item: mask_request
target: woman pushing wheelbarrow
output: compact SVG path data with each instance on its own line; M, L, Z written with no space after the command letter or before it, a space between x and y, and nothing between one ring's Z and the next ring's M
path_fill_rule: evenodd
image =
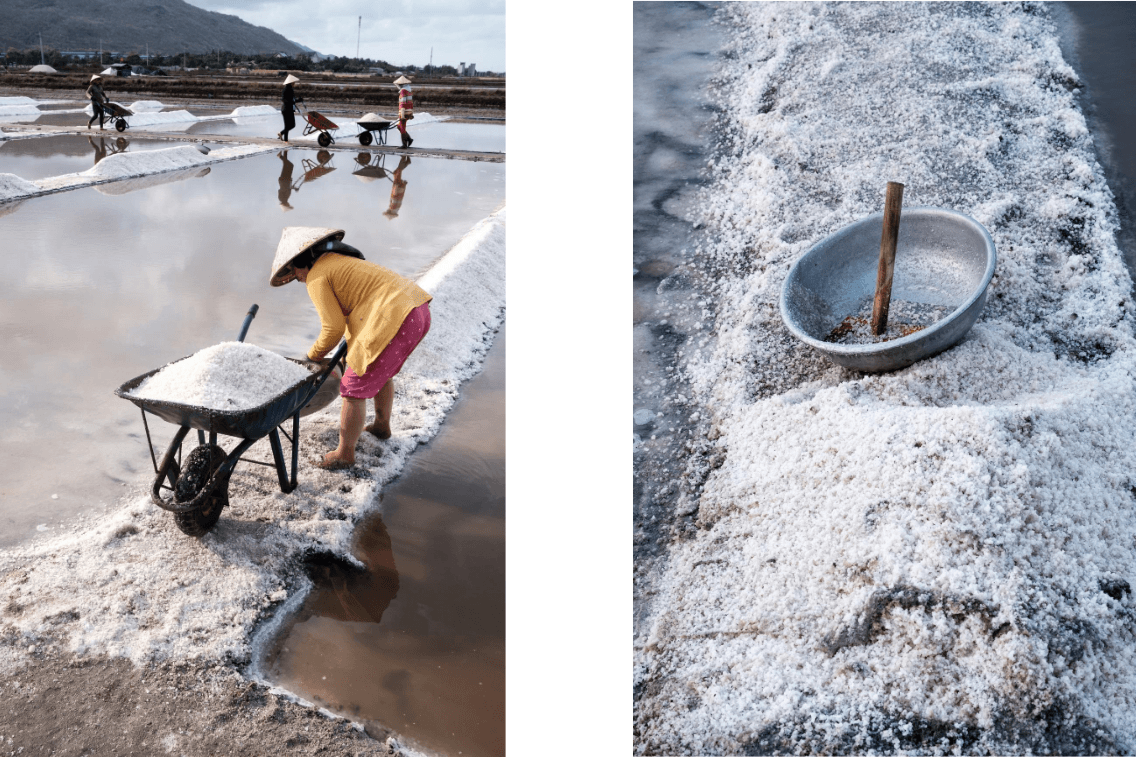
M384 267L365 261L362 252L342 242L345 232L339 229L307 227L287 227L283 231L272 266L271 286L281 286L295 279L305 284L321 320L321 333L307 354L308 359L319 363L344 335L347 343L346 370L339 385L342 402L338 448L327 454L318 467L334 470L350 467L355 461L355 446L364 429L381 439L389 438L394 391L393 378L430 328L429 295L414 283ZM374 399L375 421L365 426L367 399Z

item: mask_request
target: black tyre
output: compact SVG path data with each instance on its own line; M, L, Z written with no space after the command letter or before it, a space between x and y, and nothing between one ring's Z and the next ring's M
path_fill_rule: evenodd
M184 462L184 468L177 480L175 491L175 502L181 503L191 501L207 484L215 471L219 468L226 458L226 454L220 446L206 444L199 446L192 450ZM202 507L188 512L174 513L175 523L182 532L191 536L202 536L213 528L220 516L222 509L228 505L228 478L218 482Z
M116 121L115 126L116 130L120 132L124 132L127 128L127 124L125 120L120 118Z
M332 141L331 135L326 132L321 132L317 140L318 144L322 147L326 147L330 145Z
M372 144L372 136L369 131L365 131L360 134L358 138L361 145L366 146Z

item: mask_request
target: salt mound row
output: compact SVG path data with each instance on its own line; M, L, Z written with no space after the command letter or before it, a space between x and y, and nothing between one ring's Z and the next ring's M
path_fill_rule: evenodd
M306 368L277 354L251 344L240 342L224 342L199 351L189 357L170 364L141 383L131 394L140 398L174 402L218 410L237 411L255 408L282 394L291 387L312 376Z
M24 103L6 104L0 101L0 116L13 116L36 115L40 114L39 108L34 103L28 104Z
M241 106L234 109L229 117L236 118L278 116L280 112L278 108L265 105L259 105L257 106Z
M732 36L717 77L717 145L696 219L707 230L682 281L706 326L682 341L678 362L693 395L680 405L696 432L682 480L653 482L675 509L683 537L674 540L636 648L636 749L650 754L911 753L1131 753L1136 747L1136 351L1132 282L1114 238L1118 214L1074 94L1082 85L1062 54L1045 4L731 4L722 11ZM991 232L1000 256L983 316L959 346L900 371L870 376L840 369L789 336L781 322L777 301L789 266L819 239L880 210L888 180L905 182L905 204L955 209L973 216Z
M28 195L37 193L41 190L37 185L13 174L5 173L0 173L0 202L11 199L28 196Z

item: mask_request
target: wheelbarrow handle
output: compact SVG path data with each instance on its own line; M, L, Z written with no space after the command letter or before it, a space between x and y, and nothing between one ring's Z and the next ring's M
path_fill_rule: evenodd
M258 305L254 303L250 308L245 318L237 339L238 342L243 342L253 319L256 315L259 309Z

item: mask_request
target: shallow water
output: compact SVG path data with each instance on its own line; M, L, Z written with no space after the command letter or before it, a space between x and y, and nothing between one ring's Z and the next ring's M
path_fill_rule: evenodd
M417 275L505 200L505 164L415 158L404 163L399 179L406 182L401 204L392 199L393 173L400 162L387 160L383 176L360 176L353 155L294 149L196 169L0 204L0 233L9 249L20 250L20 261L0 283L0 331L5 359L0 365L0 514L0 547L34 536L38 525L51 530L92 503L113 503L121 494L147 489L153 473L138 409L112 393L124 381L215 343L234 338L251 303L262 307L248 334L249 342L286 354L300 355L318 334L319 321L302 286L269 287L270 264L283 226L325 226L347 229L345 241L361 249L368 258L409 276ZM173 425L150 419L159 455L172 435Z
M1132 30L1136 28L1136 4L1121 2L1068 2L1054 4L1055 20L1073 34L1065 36L1063 50L1085 82L1085 110L1109 184L1118 205L1120 228L1116 237L1130 272L1136 275L1136 87L1131 72L1136 64L1136 52L1132 44Z
M634 112L633 311L634 375L633 398L635 543L634 556L638 567L663 556L678 490L668 482L681 480L680 468L687 454L683 451L691 426L672 402L689 390L677 380L678 349L698 335L692 319L683 315L685 305L697 299L682 271L696 237L688 212L702 183L712 137L709 127L713 113L706 94L722 41L720 28L711 21L717 4L682 2L638 2L634 4ZM636 633L642 632L649 608L651 571L636 571Z
M461 387L460 397L437 436L412 456L400 478L383 493L382 512L359 524L354 552L367 566L366 573L350 573L332 564L313 568L316 585L290 627L284 629L261 662L272 682L334 711L362 721L376 721L436 752L486 757L505 754L505 331L502 325L480 373Z
M110 155L126 152L139 152L175 146L179 143L158 139L140 139L116 133L96 133L89 135L58 135L15 139L0 141L0 173L10 173L30 181L65 174L85 171ZM206 144L211 148L217 144Z
M413 147L493 152L505 152L505 125L501 123L465 123L437 122L418 124L411 121L410 133L415 142ZM278 115L196 121L190 121L141 127L148 131L202 135L212 134L239 137L274 138L281 129L282 117ZM89 118L85 113L45 113L38 116L13 117L13 123L32 123L44 125L82 127ZM331 121L341 125L340 130L331 133L337 142L346 145L358 146L358 128L346 123L360 116L359 111L348 114L326 113ZM218 109L196 108L183 108L179 106L167 106L165 110L188 110L192 115L213 118L230 113L240 104L232 103ZM398 131L392 128L383 135L388 145L400 145ZM298 115L296 129L289 135L295 138L301 136L306 122ZM373 133L372 138L377 141L379 133ZM112 126L108 125L107 130L114 134Z

